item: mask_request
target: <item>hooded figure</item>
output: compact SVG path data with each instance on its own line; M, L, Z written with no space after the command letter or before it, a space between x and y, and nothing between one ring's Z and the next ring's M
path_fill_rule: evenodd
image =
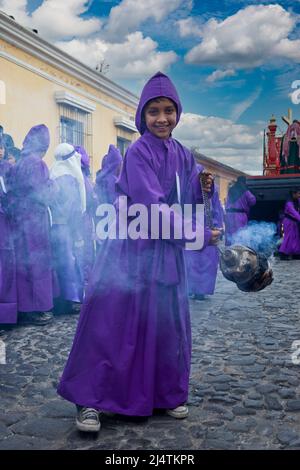
M185 251L185 255L187 271L188 287L188 293L196 300L204 300L204 295L213 295L214 293L219 261L219 253L217 247L212 245L209 245L199 251ZM217 188L215 187L214 193L210 201L212 225L223 230L224 220L224 213L221 205ZM200 173L204 170L202 165L197 164L197 168Z
M86 195L86 210L82 216L82 237L84 244L82 255L82 259L80 261L81 275L84 280L84 285L87 286L88 281L95 258L95 227L94 218L97 206L97 197L94 191L94 188L90 176L90 159L85 149L81 146L76 146L74 150L81 155L81 168L84 180Z
M48 128L44 125L37 125L30 129L24 140L21 152L22 157L13 168L13 176L11 180L11 191L13 198L13 221L15 248L17 264L17 279L18 311L27 313L20 316L21 321L40 324L46 323L51 320L51 315L42 313L53 308L53 283L52 260L50 237L50 225L48 208L52 195L53 185L49 178L49 172L47 166L43 161L43 157L49 146L50 141Z
M225 244L229 246L232 242L232 235L238 231L241 228L247 225L249 213L252 206L256 204L256 199L254 195L248 190L246 183L246 178L242 176L239 176L234 184L230 187L227 198L225 206L226 213L225 218Z
M191 334L183 249L187 240L183 238L177 239L174 235L174 225L183 221L178 217L171 217L170 205L174 203L188 203L203 202L198 172L192 154L169 134L167 138L160 138L149 131L145 124L144 111L150 100L166 96L176 107L176 124L180 119L181 105L175 87L167 76L159 72L150 79L143 89L136 116L136 125L142 135L127 151L116 188L120 196L126 196L129 208L135 203L143 204L149 213L151 203L161 206L163 218L168 215L171 221L171 239L164 239L160 230L156 239L147 238L106 239L101 250L97 256L82 308L78 326L72 349L58 388L58 393L70 401L83 407L77 418L77 429L84 429L86 408L92 408L127 415L150 416L155 408L173 409L179 407L184 409L179 417L186 417L186 407L180 406L187 400L191 351ZM211 237L211 230L205 230L204 239L206 245ZM117 202L117 218L122 208L123 200ZM161 133L167 132L165 128L158 128ZM87 423L86 430L93 430Z
M108 153L104 157L102 161L102 166L101 171L98 172L96 178L95 190L97 195L99 204L104 203L108 203L113 204L117 196L116 188L115 187L118 176L122 163L122 156L118 148L111 144L109 147Z
M86 210L86 193L83 175L81 169L81 155L77 153L72 145L65 143L58 145L55 151L55 162L50 171L50 178L55 181L56 194L51 204L52 224L51 235L54 267L58 281L60 291L59 296L55 301L55 314L72 312L72 302L81 302L83 298L83 280L80 270L80 262L84 245L82 231L82 217Z
M294 120L292 124L289 125L287 131L282 140L282 144L280 161L281 167L280 172L281 174L296 173L300 173L300 121Z
M16 268L15 253L13 243L13 238L11 222L6 210L7 202L7 176L10 170L10 164L0 156L0 232L1 236L0 237L0 324L13 323L17 323L17 301L16 278ZM4 143L0 134L0 152L3 148L3 158L4 156Z
M279 253L281 254L282 258L300 255L300 188L296 188L290 193L290 197L286 202L284 210L284 217L282 221L283 231L283 240L279 249Z

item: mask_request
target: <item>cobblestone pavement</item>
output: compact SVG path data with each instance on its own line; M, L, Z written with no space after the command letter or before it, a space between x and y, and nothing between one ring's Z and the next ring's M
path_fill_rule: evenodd
M300 365L292 363L292 342L300 339L300 322L299 283L300 261L280 261L276 259L274 265L275 280L271 286L257 294L244 294L219 274L215 295L206 301L191 301L191 309L193 328L193 352L189 402L190 418L180 421L159 413L149 419L128 419L120 416L106 415L102 417L102 429L98 435L85 435L76 431L74 424L74 406L57 396L55 388L69 351L78 317L74 316L56 318L51 327L18 327L6 332L1 338L6 344L7 365L0 365L0 449L231 449L300 449Z

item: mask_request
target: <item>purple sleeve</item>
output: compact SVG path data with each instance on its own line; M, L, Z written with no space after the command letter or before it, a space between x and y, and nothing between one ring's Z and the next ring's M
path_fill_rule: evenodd
M247 202L249 206L250 207L256 204L256 198L249 190L245 193L247 200Z
M291 202L287 202L285 208L285 214L289 215L291 217L296 221L300 222L300 216L299 212L295 209L294 204Z

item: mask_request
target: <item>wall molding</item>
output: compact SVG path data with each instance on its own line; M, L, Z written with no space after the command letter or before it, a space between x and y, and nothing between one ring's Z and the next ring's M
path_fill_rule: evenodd
M128 116L129 119L132 115L121 108L117 106L107 102L95 96L90 93L83 90L80 90L74 86L67 83L31 65L0 49L0 56L9 61L30 71L35 74L52 82L64 88L68 89L77 93L109 109L117 112L124 115Z
M0 38L6 42L18 48L47 63L97 89L108 95L117 99L129 106L133 107L137 107L138 103L138 97L101 74L95 70L87 66L50 43L37 34L26 28L21 25L4 13L0 11Z

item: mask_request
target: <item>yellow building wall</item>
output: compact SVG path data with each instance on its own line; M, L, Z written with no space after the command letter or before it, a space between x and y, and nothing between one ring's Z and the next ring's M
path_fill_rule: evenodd
M107 152L109 144L117 144L117 134L132 141L136 138L135 134L117 129L114 124L113 119L122 112L111 109L97 102L97 98L119 108L126 113L135 114L135 109L110 96L106 96L100 91L91 87L52 67L12 46L0 41L0 49L4 50L19 59L51 75L55 78L66 82L61 85L48 78L41 76L37 73L17 64L6 58L0 56L0 81L5 82L6 94L6 104L0 104L0 124L4 127L4 131L12 136L17 147L21 148L23 139L30 128L35 125L43 123L49 127L51 141L49 149L45 157L46 162L50 167L54 159L54 150L59 141L59 107L55 100L55 91L66 91L95 105L97 109L92 112L92 128L93 140L92 171L93 177L100 167L102 158ZM80 93L81 90L95 96L95 100ZM68 85L73 87L76 82L78 93L71 89Z
M204 166L205 170L211 173L215 178L216 183L219 187L219 192L220 200L223 205L227 196L228 188L231 183L236 180L238 175L234 172L230 173L229 171L224 170L218 166L208 163L205 161L201 161L201 157L196 159Z

